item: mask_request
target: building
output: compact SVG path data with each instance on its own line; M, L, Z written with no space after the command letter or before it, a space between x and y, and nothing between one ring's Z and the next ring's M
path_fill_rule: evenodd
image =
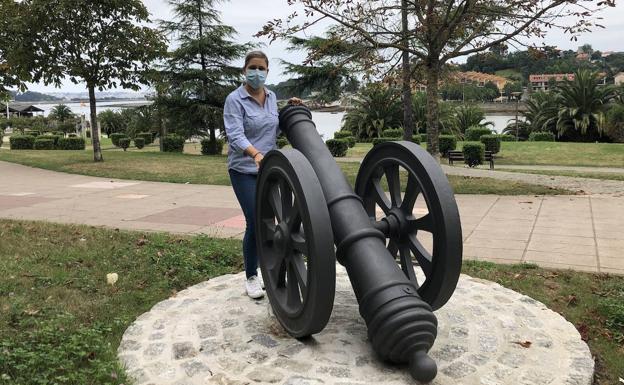
M40 112L43 116L44 110L30 104L20 103L9 103L8 109L8 113L10 116L25 117L30 117L34 116ZM7 117L7 106L0 103L0 116Z
M624 85L624 72L621 72L614 76L614 81L615 85Z
M552 86L565 80L572 81L575 79L575 74L570 73L568 74L533 74L529 75L530 88L533 92L544 91L548 91ZM597 85L606 85L606 73L599 73L598 75L601 79Z
M502 93L505 86L510 80L501 76L472 71L464 72L459 71L457 72L451 72L446 79L440 81L440 85L451 82L463 84L472 84L483 88L488 82L490 82L496 85L501 93ZM422 83L418 83L415 90L422 92L426 92L426 84Z

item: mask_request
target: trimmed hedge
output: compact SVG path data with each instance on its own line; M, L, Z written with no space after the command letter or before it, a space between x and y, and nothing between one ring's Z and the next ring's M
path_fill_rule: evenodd
M184 149L185 138L178 135L168 135L162 138L163 146L163 152L177 152L182 153Z
M463 148L464 162L470 167L475 167L483 163L485 156L484 151L485 153L485 146L481 143L466 143Z
M457 138L453 135L440 135L439 138L439 149L440 153L444 156L447 156L448 152L451 151L455 150L457 145Z
M349 137L353 135L352 132L351 132L347 130L341 130L334 133L334 139L343 139Z
M91 132L90 130L86 130L85 133L86 138L91 138Z
M425 133L421 134L418 134L421 143L427 143L427 134Z
M484 135L480 137L480 142L484 144L485 148L485 151L489 151L493 154L496 154L500 152L501 146L501 139L499 135Z
M12 150L32 150L34 147L35 137L30 135L13 135L9 138L10 148Z
M145 141L143 138L137 137L136 137L134 141L135 147L138 149L143 149L145 145Z
M55 148L55 143L54 139L39 137L35 139L34 144L34 149L37 150L54 150Z
M126 134L122 133L113 133L109 135L110 140L111 138L112 144L116 147L120 147L119 144L119 140L123 138L127 137Z
M65 133L61 131L54 131L53 130L52 135L63 137L65 137Z
M394 138L380 137L382 138L374 138L373 141L373 146L375 146L383 143L395 141L398 139Z
M343 140L346 140L348 144L349 148L353 148L355 146L356 142L356 141L355 137L351 136L343 138Z
M78 135L74 133L69 133L68 136L69 137L75 138L79 136Z
M223 150L224 142L221 140L217 139L216 142L212 142L209 138L206 138L201 140L201 148L202 146L201 153L204 155L219 155L221 154Z
M121 137L118 141L119 146L118 147L122 148L125 152L130 145L131 141L131 139L127 137L126 137L122 138Z
M348 146L348 141L344 139L331 139L326 141L326 144L332 156L337 157L343 157L347 154Z
M135 139L137 138L141 138L143 139L145 144L148 145L153 143L154 139L154 137L151 132L141 132L136 135Z
M412 142L416 143L417 144L421 144L420 135L415 135L413 136L412 137Z
M553 142L555 141L555 137L553 133L551 132L531 132L529 136L529 141L546 142Z
M0 128L0 148L2 147L4 134L4 129Z
M42 132L35 130L29 130L24 132L24 135L35 137L35 138L42 134L40 133Z
M77 137L69 137L65 138L60 138L58 142L58 148L62 150L85 150L86 145L85 144L85 139Z
M469 128L468 128L465 133L465 140L468 141L479 141L481 136L486 135L491 135L492 131L490 129L482 127L477 126L473 126Z
M402 129L387 129L382 131L382 137L387 138L401 139L402 138L404 133Z
M284 147L289 144L289 141L285 138L278 138L277 141L277 145L280 149Z
M512 142L516 141L516 139L514 135L503 134L499 135L499 136L502 142Z
M54 135L43 135L36 138L37 139L48 139L53 140L54 146L58 146L58 142L61 137L62 139L62 136Z

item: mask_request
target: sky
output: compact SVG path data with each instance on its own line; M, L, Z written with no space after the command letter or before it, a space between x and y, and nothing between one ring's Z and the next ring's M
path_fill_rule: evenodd
M275 84L288 78L283 74L278 60L282 59L291 62L299 63L304 59L304 54L299 52L287 52L285 42L277 41L270 44L266 38L255 38L254 36L267 21L277 18L284 18L296 9L292 6L288 6L287 0L232 0L219 3L217 7L221 12L223 22L235 28L238 32L237 39L241 42L251 42L259 45L270 59L270 70L268 82ZM618 1L616 8L610 8L598 15L604 18L601 22L606 28L600 29L581 35L577 41L570 41L569 36L559 31L550 31L545 40L546 44L555 45L562 49L575 49L580 45L591 44L593 48L602 51L624 51L624 44L621 39L624 34L624 1ZM165 19L171 19L170 10L166 0L142 0L152 14L152 20ZM66 81L61 89L50 86L34 84L29 85L29 90L40 92L81 92L86 91L84 85L74 85L70 81ZM311 30L311 34L321 34L324 28L320 25ZM237 64L243 65L241 59Z

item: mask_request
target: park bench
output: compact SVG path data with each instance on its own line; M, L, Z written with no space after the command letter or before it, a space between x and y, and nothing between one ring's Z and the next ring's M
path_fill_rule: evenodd
M453 151L449 151L448 154L449 165L454 165L452 164L456 161L464 161L464 156L462 151L459 151L455 150ZM484 160L489 163L490 167L490 169L494 169L494 157L491 151L485 151Z

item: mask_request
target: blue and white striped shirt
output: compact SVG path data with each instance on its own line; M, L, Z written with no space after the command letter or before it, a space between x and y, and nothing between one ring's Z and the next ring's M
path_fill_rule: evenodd
M276 148L276 141L279 128L278 109L275 93L265 88L266 98L264 106L260 106L256 100L249 94L243 84L237 89L229 94L225 101L224 112L224 125L228 140L228 168L247 174L257 174L258 170L253 159L244 153L245 149L251 145L264 154Z

